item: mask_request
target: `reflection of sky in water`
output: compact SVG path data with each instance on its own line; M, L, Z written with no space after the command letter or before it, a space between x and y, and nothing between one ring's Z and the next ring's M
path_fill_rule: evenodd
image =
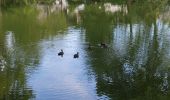
M15 45L15 40L14 33L11 31L7 31L6 34L6 45L5 43L8 54L12 57L10 57L11 59L11 65L10 63L11 66L9 67L14 68L15 64L14 65L15 59L16 58L14 52L16 48Z
M10 31L7 31L6 34L6 45L8 50L11 51L14 49L15 40L14 35L14 33Z
M133 24L132 27L132 33L130 37L130 25L125 26L123 25L118 25L113 31L113 49L115 49L117 53L117 56L124 57L128 56L125 61L123 66L125 71L125 73L132 73L135 67L141 68L142 65L146 65L146 64L149 59L148 60L149 55L148 52L156 52L156 50L152 51L149 51L153 45L157 45L152 43L157 43L154 41L157 41L158 45L157 51L161 54L157 54L158 56L163 55L163 59L166 59L162 61L165 63L163 64L167 64L167 59L170 59L170 50L166 48L170 48L170 44L169 46L170 40L169 29L168 25L164 24L159 18L156 23L157 28L157 32L158 33L154 34L155 28L153 24L150 29L146 29L144 25L142 23L140 24ZM132 48L138 49L137 50L134 56L134 60L131 62L130 63L128 58L132 58L130 54ZM135 46L139 44L139 46ZM167 68L167 65L166 66Z
M114 41L113 45L114 47L121 56L122 56L126 53L125 49L126 50L125 48L127 48L126 42L127 44L127 39L128 39L125 33L124 32L124 28L120 27L122 26L117 26L115 30L114 31L113 36L114 34L113 38L114 36L113 41L114 39L113 43Z
M81 40L81 35L83 35L83 33L81 33L81 30L77 29L70 28L67 33L69 34L64 35L59 35L51 41L45 40L44 39L41 43L40 41L41 53L40 62L39 66L39 70L33 74L29 81L29 84L31 84L36 95L36 99L41 100L53 99L62 100L89 100L96 99L95 83L94 78L90 80L88 80L87 72L88 66L84 63L86 63L84 59L86 59L85 56L86 56L84 52L83 47L84 43ZM73 59L73 54L77 52L77 50L80 54L80 58L78 59ZM63 49L64 53L64 57L60 57L56 54L61 50L59 49Z

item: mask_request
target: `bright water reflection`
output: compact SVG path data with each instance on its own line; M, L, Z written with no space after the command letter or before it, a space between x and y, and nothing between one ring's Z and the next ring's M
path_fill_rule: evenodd
M155 11L153 7L158 7L156 6L139 6L138 4L129 6L124 4L119 6L114 4L106 3L105 4L85 5L83 4L71 7L67 9L70 12L61 11L52 7L38 5L37 7L16 8L3 10L0 16L0 70L0 99L20 99L25 100L30 99L45 100L49 99L66 100L95 100L97 99L134 100L161 100L159 99L168 100L170 96L169 86L170 48L169 20L167 16L169 12L168 6L165 10L160 6ZM98 44L102 42L108 43L108 48L101 48ZM64 56L62 57L57 55L61 48L64 50ZM81 53L79 59L74 59L73 55L77 52ZM92 49L88 49L88 44L91 44ZM82 7L84 9L77 10ZM109 6L107 9L104 7Z
M92 100L97 98L95 90L95 79L92 73L89 68L88 64L86 64L87 55L86 54L84 50L84 46L86 45L84 41L80 40L84 38L84 31L80 29L75 29L71 27L65 32L66 36L60 35L59 35L50 40L43 40L39 43L40 49L41 47L40 62L39 67L36 71L31 77L29 81L31 82L28 82L32 85L35 90L36 96L37 99L42 100L52 99L67 100L69 99L74 100ZM78 50L80 53L80 58L78 59L73 59L73 54L77 52ZM57 54L61 48L62 48L64 52L64 56L62 57L57 56ZM38 75L40 77L35 77Z

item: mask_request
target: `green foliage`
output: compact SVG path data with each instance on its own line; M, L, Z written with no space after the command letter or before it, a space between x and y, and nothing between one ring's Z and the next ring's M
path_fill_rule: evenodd
M20 6L25 5L36 3L39 3L50 4L56 0L0 0L0 6L3 7L7 7L12 5L16 5Z
M51 4L56 0L35 0L37 1L37 3L47 4Z
M159 2L170 1L170 0L68 0L69 3L84 3L99 2L111 2L116 4L129 3L141 3L145 2L150 3L157 3ZM19 6L23 5L26 5L34 3L40 3L47 4L51 4L56 0L0 0L0 4L1 8L3 6L7 7L5 6L16 5L21 5Z

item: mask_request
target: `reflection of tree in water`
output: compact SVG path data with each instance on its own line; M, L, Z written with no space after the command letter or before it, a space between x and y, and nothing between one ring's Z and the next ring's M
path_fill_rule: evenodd
M130 12L128 8L128 13L131 13L124 16L115 16L119 14L113 14L113 19L118 19L120 20L115 20L111 23L107 21L102 28L104 28L103 33L108 33L103 35L108 36L112 33L108 31L110 26L114 23L123 23L121 24L114 24L113 34L112 38L113 42L111 43L112 40L106 40L111 38L104 38L99 32L97 26L103 24L102 21L97 20L93 22L87 18L84 23L86 31L87 39L88 42L93 43L95 40L102 41L100 38L106 39L105 41L109 41L113 48L105 49L95 48L89 52L91 65L96 74L97 88L97 93L100 95L105 95L111 98L118 100L126 100L130 99L130 100L134 99L141 100L145 99L150 100L158 100L163 99L167 100L170 96L170 92L168 87L169 79L169 74L168 69L169 63L164 61L165 60L169 62L170 58L166 57L166 53L168 52L169 48L167 42L166 33L166 25L164 25L160 19L157 19L157 15L160 9L153 10L151 14L151 8L139 7L139 10L147 9L149 11L135 13L137 8L129 8L131 9L136 9L131 11ZM94 15L89 14L89 16L94 17L94 16L98 17L98 14ZM106 19L110 17L106 15L103 19L108 20ZM95 33L99 36L92 37ZM93 24L93 26L89 26Z
M0 77L1 81L0 86L0 99L7 100L14 100L12 99L19 100L27 100L35 97L34 96L32 89L27 85L27 74L29 74L29 69L34 69L33 66L35 66L39 63L38 59L39 55L39 53L37 53L37 49L36 46L29 47L25 48L20 45L19 47L18 44L19 40L16 40L15 33L10 31L9 31L4 34L2 34L2 38L1 39L3 51L0 52L0 56L4 56L3 57L7 63L3 71L0 72ZM33 52L30 52L31 51Z
M21 9L19 8L15 8L10 11L12 12L3 12L6 14L2 15L2 20L0 19L1 23L0 24L0 36L0 56L3 56L7 63L7 65L4 69L4 71L0 71L0 80L1 78L0 87L0 99L11 100L26 100L34 98L35 96L32 89L28 86L27 82L28 76L32 70L35 70L35 68L39 63L40 51L39 51L41 47L38 45L39 41L45 38L48 38L56 35L56 32L60 31L65 29L66 25L66 20L64 14L60 13L56 14L52 13L45 19L40 24L40 22L36 20L38 16L38 14L35 8L28 8L26 7Z
M113 22L110 21L111 18L105 15L104 9L100 10L99 9L97 5L90 5L88 6L87 6L85 11L84 13L83 20L83 24L86 29L86 33L88 37L89 38L87 38L89 42L93 44L93 43L108 42L109 42L110 39L111 41L110 37L111 39L110 33L111 35L111 28L113 28L109 25ZM94 30L95 29L97 30ZM108 41L105 41L106 40Z
M14 100L12 99L19 100L27 100L34 97L33 92L28 86L26 83L27 75L26 77L27 71L25 67L31 62L32 62L31 60L27 58L29 56L33 54L24 54L22 53L24 52L26 53L27 51L23 51L21 48L16 50L17 47L14 47L15 50L9 50L13 48L10 48L3 46L4 50L5 49L1 54L0 56L3 56L7 63L7 64L4 69L4 71L1 71L0 74L1 83L0 84L0 99L7 100ZM7 42L5 39L4 42ZM21 53L19 56L18 53ZM34 50L33 47L32 50ZM33 64L32 66L34 66Z
M40 11L39 11L34 8L26 7L22 7L24 8L18 8L8 9L2 13L2 16L0 16L0 48L0 56L3 56L7 63L7 66L5 67L3 72L0 72L0 80L1 78L0 87L0 99L5 99L9 100L13 99L18 100L26 100L31 99L35 97L35 95L32 90L31 87L29 87L27 83L28 75L35 70L35 68L39 63L40 52L41 48L38 43L43 39L47 39L56 35L57 32L63 30L67 27L66 19L64 13L61 12L56 14L57 13L51 13L43 19L41 19L37 20L38 16L38 14L45 13ZM8 10L10 9L10 13Z

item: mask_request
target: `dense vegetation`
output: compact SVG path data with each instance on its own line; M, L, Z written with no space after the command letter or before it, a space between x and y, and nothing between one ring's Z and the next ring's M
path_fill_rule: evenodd
M17 5L19 6L23 5L27 5L35 3L47 3L48 4L53 2L56 0L0 0L0 5L3 6Z
M0 0L0 6L3 7L9 6L12 5L18 5L16 6L27 5L36 3L40 3L51 4L55 1L57 0ZM137 3L141 2L139 3L144 2L149 2L153 3L155 2L170 1L168 0L66 0L70 3L80 3L84 2L82 3L97 2L106 2L121 3Z

